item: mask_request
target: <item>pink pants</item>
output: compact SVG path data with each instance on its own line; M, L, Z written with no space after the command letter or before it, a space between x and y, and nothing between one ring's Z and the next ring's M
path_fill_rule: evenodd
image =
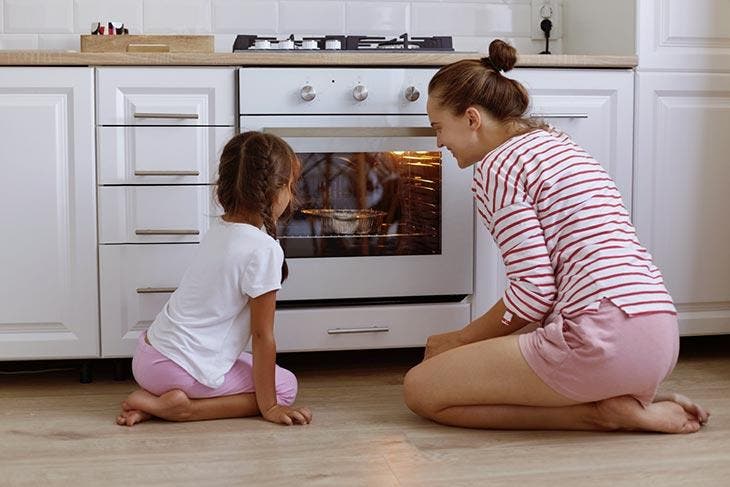
M224 376L224 382L219 388L211 388L200 383L181 367L166 357L145 341L145 333L141 333L133 358L132 367L134 377L140 387L158 396L173 389L179 389L186 393L190 398L206 398L255 392L253 376L253 358L251 354L243 352L233 366ZM278 404L287 405L293 404L298 390L297 381L293 373L276 365L275 373L275 384Z
M612 397L627 395L633 396L645 406L652 402L659 385L670 373L676 364L679 350L679 336L676 316L668 313L657 313L629 317L605 298L596 312L585 313L572 319L561 317L532 332L519 336L520 349L527 362L540 379L561 395L580 402L592 402Z

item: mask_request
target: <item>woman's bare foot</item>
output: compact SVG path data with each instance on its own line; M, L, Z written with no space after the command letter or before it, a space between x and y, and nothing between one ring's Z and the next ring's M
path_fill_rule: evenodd
M154 416L171 421L185 421L190 419L192 410L190 400L184 392L180 390L173 390L163 394L159 397L154 395L143 389L138 389L130 394L122 404L122 412L117 419L117 424L130 426L149 419Z
M709 411L685 396L677 393L669 392L663 392L657 394L653 402L672 401L681 405L685 411L695 416L702 425L706 423L711 415Z
M604 400L595 404L599 417L599 424L609 430L634 430L670 433L692 433L698 431L701 426L701 420L695 413L686 409L681 402L670 399L657 401L644 408L635 398L628 396L622 396ZM686 398L688 404L694 404Z

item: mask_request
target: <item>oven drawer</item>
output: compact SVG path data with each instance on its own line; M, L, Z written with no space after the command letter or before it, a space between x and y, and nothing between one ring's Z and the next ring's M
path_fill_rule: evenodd
M133 354L139 333L148 327L165 304L171 293L179 283L198 247L194 243L161 245L99 245L101 332L102 340L102 357L127 357Z
M123 243L166 243L199 242L217 215L213 199L213 186L101 186L99 190L98 204L99 220L99 244Z
M428 336L461 328L470 321L470 304L463 303L398 305L357 307L294 309L279 310L276 314L275 332L278 351L302 351L415 347L424 346Z
M187 125L204 126L211 125L234 126L236 117L235 70L231 68L116 68L97 68L97 125Z
M218 159L224 145L235 133L235 127L98 127L97 131L99 184L205 184L212 183L216 177Z

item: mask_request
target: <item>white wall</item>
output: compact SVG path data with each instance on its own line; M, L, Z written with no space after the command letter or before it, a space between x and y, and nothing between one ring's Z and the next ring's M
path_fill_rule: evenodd
M490 40L496 37L508 39L523 53L535 53L540 51L542 43L530 39L531 0L475 0L469 1L447 0L380 1L308 0L0 0L0 49L56 49L79 50L79 34L89 32L91 21L124 21L131 33L165 34L178 33L216 34L216 51L230 51L236 34L244 33L273 36L339 34L396 35L406 32L412 35L453 35L456 49L464 51L485 50ZM561 41L551 43L554 54L561 52Z
M636 37L636 0L563 0L563 20L564 24L563 37L563 52L567 54L605 54L632 55L636 53L635 41Z

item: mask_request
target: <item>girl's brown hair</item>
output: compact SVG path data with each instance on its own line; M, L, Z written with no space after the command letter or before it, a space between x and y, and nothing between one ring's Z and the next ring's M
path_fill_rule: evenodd
M228 141L221 154L219 163L216 196L226 215L240 217L253 217L260 216L267 233L275 239L277 235L276 223L271 212L273 203L281 190L290 184L294 184L299 175L299 162L292 148L278 136L254 131L249 131L237 135ZM282 267L282 281L288 276L288 267L285 260Z
M511 70L516 63L517 55L515 48L501 40L495 40L490 43L488 57L478 59L462 60L442 67L430 81L428 89L429 95L436 98L440 105L450 110L457 115L463 115L469 106L480 106L499 122L513 122L528 130L536 128L548 128L544 122L525 117L530 102L527 90L517 81L501 74Z

